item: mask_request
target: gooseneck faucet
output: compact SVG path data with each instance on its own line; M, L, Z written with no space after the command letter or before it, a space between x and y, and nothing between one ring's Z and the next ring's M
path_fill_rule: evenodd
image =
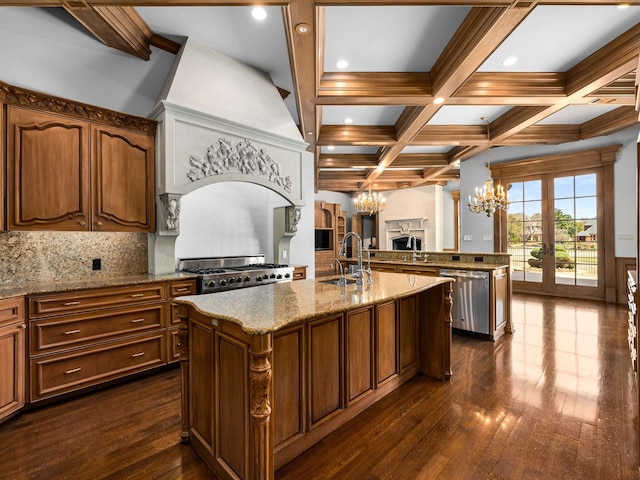
M356 233L351 231L346 233L341 243L340 249L338 255L339 256L344 256L346 253L346 240L352 236L356 238L357 242L357 270L352 276L357 279L355 284L358 286L363 286L363 276L362 253L362 241L360 236Z
M407 247L412 246L412 254L413 252L412 258L413 262L416 262L419 256L418 257L417 248L417 239L416 235L410 235L407 243Z
M346 277L344 276L344 272L342 263L341 263L340 259L336 258L333 258L329 264L330 268L334 268L334 261L337 263L340 269L340 278L338 284L343 287L346 286Z

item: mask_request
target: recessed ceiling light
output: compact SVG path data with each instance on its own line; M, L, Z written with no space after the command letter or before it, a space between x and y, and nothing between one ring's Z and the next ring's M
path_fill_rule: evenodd
M307 131L306 133L309 135L313 135L313 131Z
M301 23L297 25L296 24L295 30L300 34L305 34L309 33L311 29L310 25L309 25L305 23Z
M505 66L510 66L514 65L517 61L518 60L517 57L514 57L512 56L507 58L501 63Z
M435 104L438 105L444 103L444 98L442 97L438 97L433 100L434 105Z
M349 124L353 123L353 119L351 118L345 118L344 122L345 124Z
M335 146L331 145L326 148L331 151L335 150Z
M349 65L347 61L345 60L340 60L336 63L336 67L340 69L346 69L348 66Z
M261 7L257 7L253 8L251 13L253 17L257 20L263 20L267 17L267 13L265 9Z
M616 7L619 9L625 9L629 7L629 4L620 4Z

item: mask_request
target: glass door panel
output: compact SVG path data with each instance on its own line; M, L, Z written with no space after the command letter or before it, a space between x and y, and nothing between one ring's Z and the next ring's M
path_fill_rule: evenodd
M508 251L512 256L512 280L536 283L541 283L543 279L542 244L542 181L537 179L528 181L514 182L507 185L508 193L511 204L507 214Z
M554 194L554 241L555 249L554 282L559 285L568 285L588 287L598 287L598 262L597 223L598 218L597 197L597 177L595 173L581 175L556 177L553 184Z

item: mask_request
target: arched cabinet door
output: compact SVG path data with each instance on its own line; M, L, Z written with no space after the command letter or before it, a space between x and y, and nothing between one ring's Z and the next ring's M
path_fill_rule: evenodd
M154 135L99 125L92 125L92 208L93 212L92 227L93 231L155 231L155 184Z
M7 225L9 230L50 230L85 231L90 229L90 130L88 122L59 115L25 109L14 106L7 106Z

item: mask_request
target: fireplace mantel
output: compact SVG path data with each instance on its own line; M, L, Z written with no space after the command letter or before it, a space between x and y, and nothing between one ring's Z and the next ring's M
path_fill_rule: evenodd
M385 220L385 232L386 244L389 249L392 244L394 239L414 235L421 240L422 245L421 250L427 250L427 218L411 218L407 219L401 219Z

